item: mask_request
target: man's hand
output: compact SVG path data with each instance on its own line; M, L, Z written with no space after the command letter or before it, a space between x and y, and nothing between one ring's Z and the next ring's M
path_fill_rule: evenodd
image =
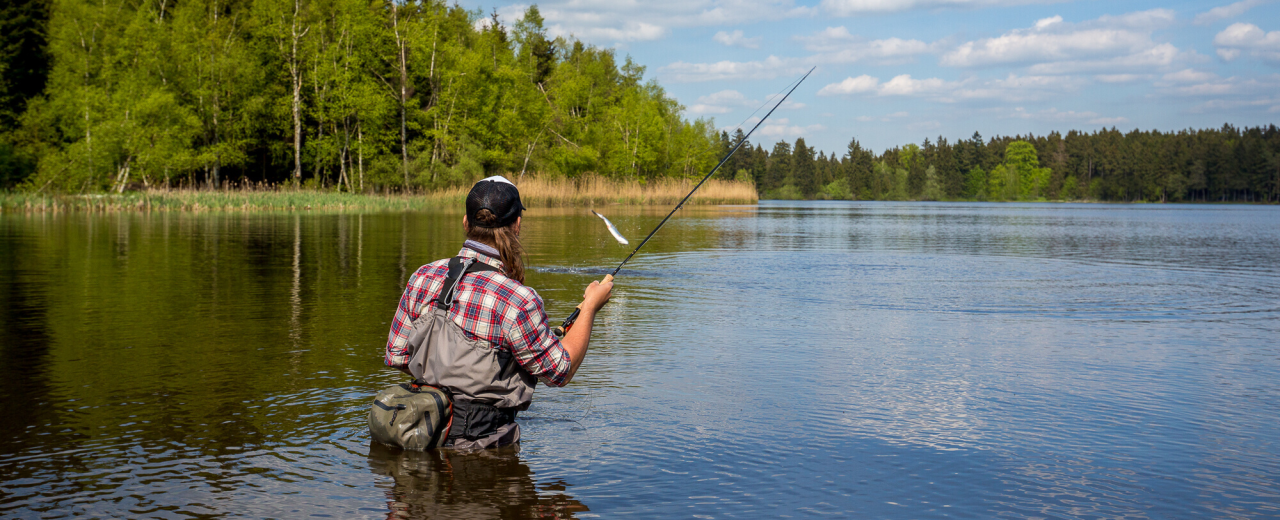
M582 305L582 310L594 314L607 303L611 295L613 285L612 276L608 276L602 281L593 281L588 285L584 291L584 299Z

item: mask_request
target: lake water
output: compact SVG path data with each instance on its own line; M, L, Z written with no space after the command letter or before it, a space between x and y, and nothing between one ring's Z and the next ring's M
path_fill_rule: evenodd
M365 419L373 393L404 378L381 365L388 324L407 276L421 264L455 254L461 244L460 214L45 214L0 216L0 517L523 518L616 516L717 518L826 517L1253 518L1280 513L1280 208L1244 206L765 202L754 206L683 209L623 271L577 378L565 389L538 387L533 406L521 416L522 447L476 454L403 453L371 444ZM523 229L534 286L557 321L577 305L583 285L614 267L630 249L614 242L598 219L581 210L530 210ZM667 209L603 208L635 245Z

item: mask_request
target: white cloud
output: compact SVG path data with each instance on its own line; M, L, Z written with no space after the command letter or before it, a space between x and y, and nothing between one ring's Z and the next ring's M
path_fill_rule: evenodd
M1174 91L1178 94L1193 96L1203 96L1226 95L1234 93L1236 89L1236 85L1229 81L1213 81L1177 87Z
M688 108L689 111L696 114L719 114L728 113L737 108L751 105L754 103L747 99L745 95L735 90L724 90L705 96L698 97L698 103L693 105Z
M656 40L665 36L669 32L665 27L643 22L628 22L619 27L588 27L574 33L562 25L558 24L547 27L549 33L559 35L570 34L575 37L589 41L604 42L623 42Z
M792 100L788 100L783 102L779 105L779 109L786 110L795 110L805 108L807 105L803 103ZM766 97L766 101L762 105L773 106L775 100L776 100L786 94L784 93L775 93ZM750 106L756 106L761 105L761 103L753 100L746 103Z
M1194 23L1198 25L1207 25L1222 20L1238 17L1254 7L1267 3L1267 0L1243 0L1228 5L1216 7L1205 12L1199 14L1194 18Z
M912 131L929 131L936 130L942 127L941 122L932 120L930 121L922 121L908 124L906 128Z
M879 87L879 94L889 96L895 95L902 96L907 96L937 93L952 85L940 78L914 79L906 74L896 76Z
M908 74L896 76L883 84L876 78L865 75L847 78L841 82L826 85L816 93L824 96L831 95L874 93L880 96L919 96L940 93L955 87L957 83L945 81L939 78L915 79Z
M1165 43L1131 54L1102 59L1086 60L1069 60L1035 64L1029 67L1029 71L1036 74L1067 74L1085 72L1166 69L1180 61L1192 61L1197 55L1193 52L1180 52L1175 46Z
M689 111L696 114L722 114L731 112L736 109L758 107L764 105L773 106L772 101L778 98L781 94L772 95L767 98L765 104L758 100L749 99L741 93L735 90L724 90L705 96L698 97L696 104L688 107ZM788 99L779 106L779 110L796 110L805 108L806 104Z
M1060 74L1078 72L1167 67L1181 55L1174 45L1152 41L1152 33L1173 23L1176 15L1166 9L1155 9L1116 16L1107 16L1081 23L1064 23L1060 16L1038 20L1031 28L1014 30L997 37L966 42L941 56L941 65L957 67L978 67L1002 65L1028 65L1035 74Z
M1087 121L1087 123L1092 124L1106 126L1126 123L1130 120L1124 117L1113 117L1109 118L1105 117L1099 117Z
M962 9L1022 5L1042 3L1051 3L1053 0L823 0L820 5L823 11L838 16L847 16L866 13L879 13L900 11L916 9L958 8Z
M1203 82L1218 79L1217 75L1209 72L1199 71L1188 68L1177 72L1165 74L1162 78L1165 82L1174 83L1190 83Z
M1064 20L1060 15L1055 15L1055 16L1038 20L1035 24L1035 29L1042 30L1052 25L1060 23Z
M1148 79L1150 79L1152 76L1148 74L1101 74L1093 76L1096 80L1105 83L1119 84L1122 83L1131 83Z
M1259 96L1273 96L1275 92L1280 91L1280 75L1274 75L1257 78L1243 78L1235 77L1221 78L1213 74L1183 71L1187 74L1177 73L1169 75L1156 85L1164 95L1191 97L1209 97L1222 99L1233 98L1236 102L1240 99Z
M702 96L698 98L699 103L704 103L720 105L729 105L734 106L747 105L751 104L743 94L735 90L723 90L706 96Z
M864 74L855 78L847 78L843 81L822 87L818 92L818 96L848 95L852 93L875 93L879 96L919 96L936 95L956 87L960 83L944 81L940 78L931 78L919 79L911 78L911 74L899 74L888 81L881 83L878 78L874 78Z
M777 118L762 126L759 130L760 135L767 137L797 137L807 134L812 135L826 130L826 126L819 124L815 124L806 126L792 125L788 118Z
M1261 109L1265 109L1270 113L1280 113L1280 96L1262 96L1243 99L1228 100L1220 99L1210 100L1192 108L1189 112L1196 113L1213 112L1218 113L1243 110L1254 112Z
M977 100L1017 101L1030 101L1047 99L1065 92L1077 90L1086 83L1081 78L1066 76L1019 76L1011 74L1004 78L981 81L972 78L958 81L949 81L938 78L915 79L908 75L899 75L882 84L879 79L866 75L847 78L841 82L825 85L817 94L823 96L861 94L873 94L879 96L903 96L920 97L946 103Z
M692 82L722 80L771 79L781 76L794 75L807 71L809 67L804 59L769 57L763 60L742 62L726 61L711 63L690 63L679 61L663 67L662 70L668 73L667 77L673 82Z
M1048 99L1064 93L1077 90L1083 86L1084 80L1071 76L1034 75L1030 76L1019 76L1011 74L1004 78L985 81L980 84L966 85L951 93L952 100L988 100L1018 102Z
M734 46L752 49L758 48L762 38L760 37L749 38L745 37L743 31L739 30L735 30L731 33L720 31L713 36L713 40L727 46Z
M1129 122L1126 117L1104 117L1092 111L1060 111L1054 108L1031 112L1026 111L1023 107L1017 107L1005 117L1057 123L1082 123L1094 125L1113 125Z
M875 121L882 122L889 122L894 120L908 117L910 114L904 111L900 111L880 116L859 116L855 118L857 121L864 122L871 122Z
M1224 59L1229 61L1234 59L1240 55L1242 51L1248 51L1253 55L1268 61L1275 61L1280 62L1280 31L1266 32L1256 25L1245 23L1234 23L1215 36L1214 45L1218 48L1217 53Z
M816 93L820 96L843 94L855 94L873 92L877 90L879 86L879 80L864 74L857 77L849 77L838 83L833 83L825 86Z
M1089 26L1095 25L1105 27L1122 27L1137 30L1153 30L1168 27L1176 21L1176 15L1174 11L1166 9L1151 9L1151 10L1132 12L1116 16L1110 15L1103 15L1095 21L1085 23L1080 25Z
M811 36L797 37L796 39L804 43L806 49L821 54L816 58L819 63L850 63L862 61L872 61L878 64L896 63L906 61L915 56L931 51L931 46L922 41L913 39L889 38L868 41L864 38L851 34L844 26L827 28Z
M577 37L589 43L606 46L624 42L647 41L667 36L674 27L696 27L732 25L787 18L812 16L816 8L796 6L793 0L771 0L759 1L737 0L624 0L612 1L590 0L552 0L537 3L549 35ZM516 4L498 8L500 17L505 21L518 20L528 8L528 4ZM759 39L747 37L747 43Z

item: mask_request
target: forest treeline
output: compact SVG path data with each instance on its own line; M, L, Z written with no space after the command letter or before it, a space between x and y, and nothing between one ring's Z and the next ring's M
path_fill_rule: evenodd
M4 63L22 74L5 71L0 115L5 131L0 156L4 186L64 192L120 190L139 185L221 186L227 181L286 182L356 191L411 188L434 189L468 183L488 172L574 176L589 172L604 176L643 179L693 176L716 162L717 135L709 120L685 120L680 105L655 82L643 80L644 68L607 50L562 37L549 38L536 5L528 8L519 22L505 27L498 18L434 0L16 0L5 7Z
M1280 202L1280 132L1275 125L1241 129L1226 124L1220 129L1171 132L1102 130L1091 133L1072 131L1064 135L997 137L985 141L976 131L970 139L951 142L943 137L875 153L862 147L855 138L842 155L814 150L801 137L792 144L781 140L769 150L746 143L726 165L725 175L754 180L762 198L801 199L922 200L1060 200ZM721 149L727 151L744 138L740 131L733 135L721 133Z
M716 131L711 121L685 119L682 107L630 59L570 38L548 36L536 4L508 27L496 17L434 0L13 0L0 7L0 189L79 193L161 186L210 187L236 183L282 183L359 192L456 187L493 173L571 178L590 175L644 182L700 176L744 137ZM1169 132L1104 130L1035 136L929 140L873 153L853 139L845 150L829 153L810 148L802 138L770 147L747 142L719 173L722 178L753 181L762 198L964 200L1280 201L1280 132L1273 126L1240 129L1227 124L1218 129Z

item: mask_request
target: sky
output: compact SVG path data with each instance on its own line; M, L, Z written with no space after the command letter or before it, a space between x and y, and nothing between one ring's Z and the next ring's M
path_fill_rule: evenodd
M1280 122L1280 0L1244 0L1232 3L1176 1L894 0L742 1L736 0L553 0L537 3L551 36L570 36L630 56L685 108L686 117L711 119L719 129L753 126L752 112L813 66L817 69L750 139L769 148L774 142L804 137L809 146L843 155L852 139L875 151L941 137L952 141L973 136L1020 135L1108 128L1170 131L1184 129L1266 125ZM508 27L522 16L529 4L462 1L463 7L497 13Z

